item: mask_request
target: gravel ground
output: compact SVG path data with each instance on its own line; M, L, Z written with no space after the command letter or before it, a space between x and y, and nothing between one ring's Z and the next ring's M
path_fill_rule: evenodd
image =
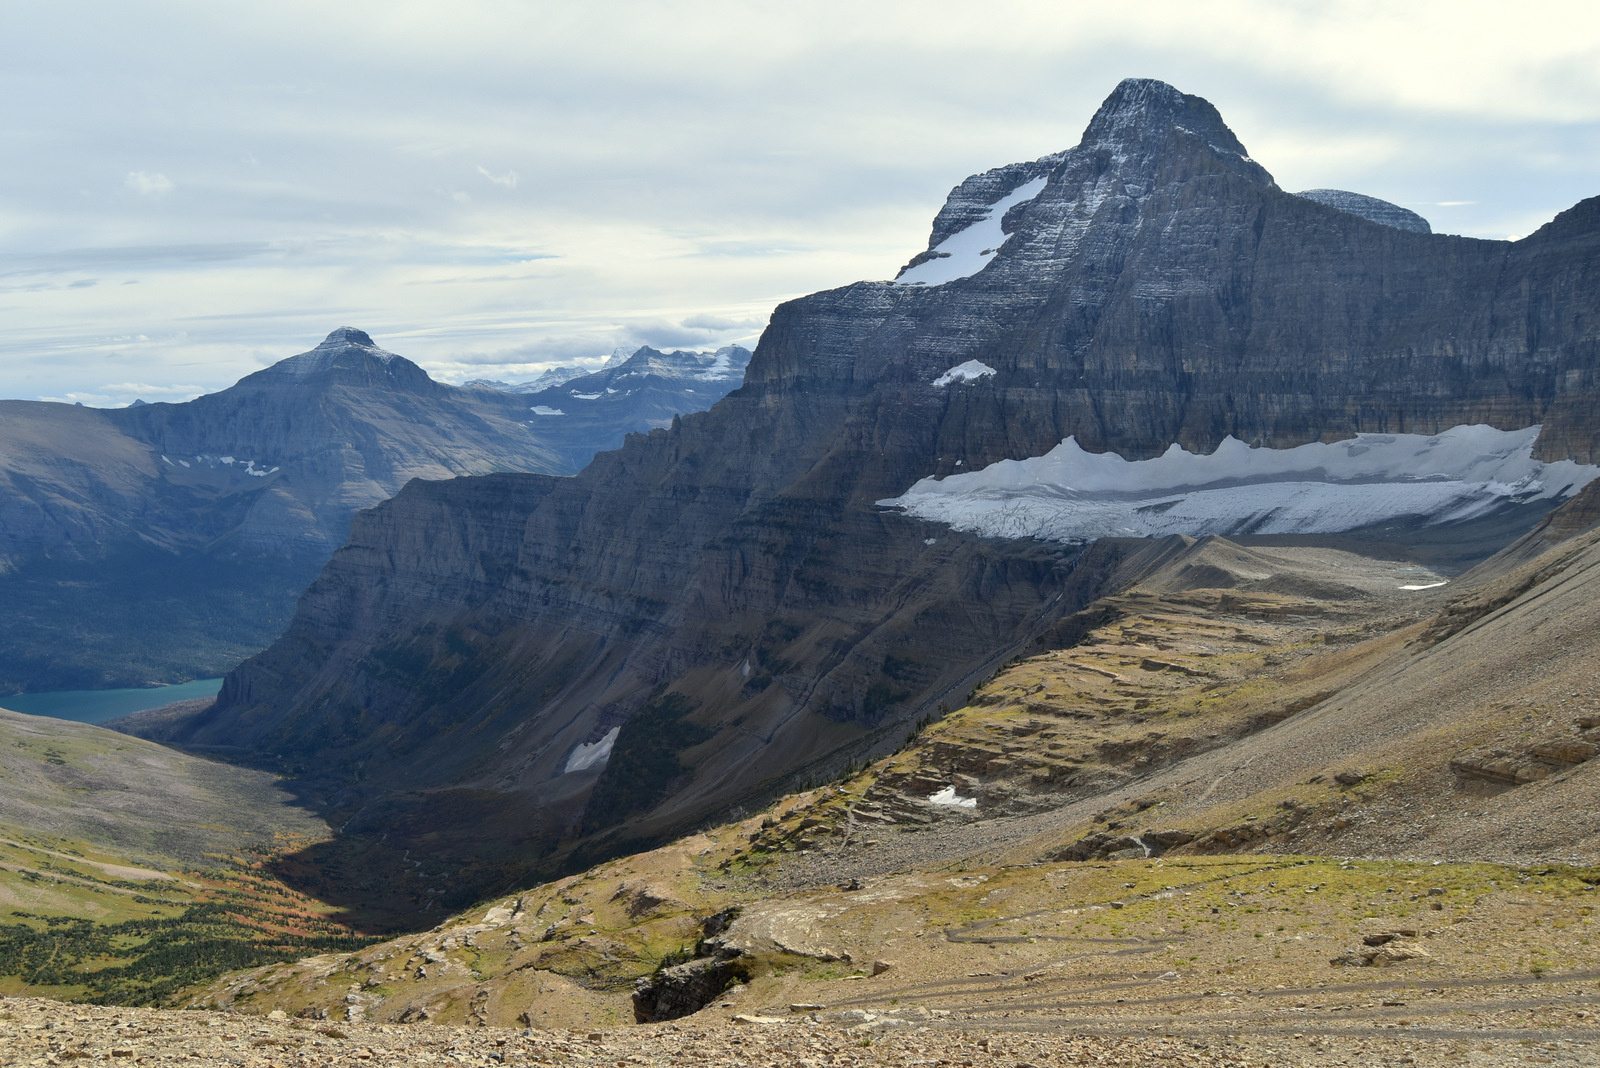
M1154 1066L1162 1068L1253 1068L1283 1065L1337 1066L1594 1064L1595 1045L1546 1035L1505 1035L1497 1040L1375 1035L1221 1035L1205 1040L1184 1040L1159 1032L1135 1036L1074 1033L1070 1024L1001 1021L981 1034L885 1017L874 1022L830 1021L805 1016L737 1018L718 1027L681 1023L590 1031L307 1023L209 1012L89 1007L28 998L0 999L0 1065L45 1065L94 1060L139 1064L171 1063L276 1068L346 1064L382 1066L465 1065L662 1066L808 1068L861 1065L1043 1067L1047 1065Z

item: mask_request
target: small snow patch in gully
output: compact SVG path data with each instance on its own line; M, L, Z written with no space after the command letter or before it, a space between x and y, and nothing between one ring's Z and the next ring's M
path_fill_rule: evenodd
M930 804L975 809L977 805L977 798L965 798L958 796L953 785L947 787L928 796L927 800Z
M573 751L562 772L567 773L586 770L604 765L608 760L620 731L620 727L614 727L596 742L578 745Z

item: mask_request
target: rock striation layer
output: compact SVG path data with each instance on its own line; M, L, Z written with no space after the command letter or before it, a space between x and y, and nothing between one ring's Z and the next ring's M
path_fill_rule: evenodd
M1600 199L1584 201L1521 242L1482 241L1399 229L1280 190L1205 101L1153 80L1119 84L1072 150L972 176L952 192L922 253L895 282L861 282L779 306L754 353L743 385L710 410L629 440L569 480L503 476L413 486L359 521L277 644L230 675L216 707L189 726L188 743L233 747L296 769L352 835L364 827L450 833L448 849L510 865L533 850L551 868L671 830L826 771L889 742L1099 593L1160 560L1166 542L1099 542L1087 549L981 538L878 508L920 479L1043 454L1070 435L1085 449L1148 459L1173 445L1208 452L1226 437L1280 448L1365 434L1436 433L1463 424L1542 429L1536 456L1593 463L1600 454ZM934 285L911 274L973 226L993 227L1001 201L1000 244L974 251L971 272ZM565 772L571 753L611 736L611 761Z

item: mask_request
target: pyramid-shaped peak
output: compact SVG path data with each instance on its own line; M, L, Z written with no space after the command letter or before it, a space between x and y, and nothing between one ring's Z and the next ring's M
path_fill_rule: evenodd
M1128 78L1119 83L1096 112L1084 134L1084 144L1105 144L1129 146L1164 136L1172 126L1180 127L1198 136L1216 149L1245 157L1247 153L1215 107L1202 97L1184 93L1169 84L1156 79Z
M421 368L402 357L378 347L365 331L344 325L333 331L312 350L287 358L245 379L239 383L265 384L281 381L286 378L329 383L353 383L420 390L439 388Z

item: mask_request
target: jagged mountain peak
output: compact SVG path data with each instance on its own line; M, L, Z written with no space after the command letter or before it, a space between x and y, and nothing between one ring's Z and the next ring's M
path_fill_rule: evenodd
M913 259L894 280L899 284L936 286L978 273L992 260L1022 260L1024 273L1048 267L1039 258L1055 261L1079 246L1104 207L1104 224L1121 229L1138 216L1137 206L1157 191L1195 179L1225 175L1276 190L1272 175L1254 161L1211 103L1155 79L1124 79L1099 107L1076 147L1029 162L1015 163L969 177L952 191L935 220L928 248Z
M1128 78L1119 83L1098 109L1085 131L1081 145L1135 146L1154 138L1162 138L1175 126L1193 133L1220 151L1247 157L1245 148L1226 124L1217 108L1204 98L1182 92L1169 84L1154 79Z

